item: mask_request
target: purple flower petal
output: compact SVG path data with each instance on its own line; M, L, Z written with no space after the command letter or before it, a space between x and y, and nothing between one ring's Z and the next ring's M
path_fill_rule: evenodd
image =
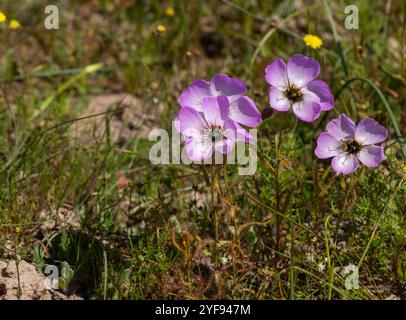
M203 113L209 125L219 127L223 127L224 121L226 119L228 119L229 108L229 104L228 99L224 96L220 96L216 97L207 97L203 99Z
M312 92L318 96L320 100L321 111L326 111L331 110L334 106L334 99L328 86L324 81L318 80L312 80L307 86L307 90L311 91Z
M313 59L300 54L292 56L288 61L287 66L287 74L290 85L294 85L298 88L301 88L305 86L313 80L319 75L320 67L319 63Z
M344 114L340 114L338 118L330 121L327 125L327 131L338 140L346 140L351 139L353 138L355 134L355 130L356 126L354 122L345 115Z
M355 137L356 141L362 145L369 145L382 142L382 141L386 140L387 136L387 132L386 128L382 126L375 120L370 118L367 118L360 121L356 128L355 133Z
M288 86L288 82L286 70L286 65L284 61L282 59L278 58L266 67L265 72L265 80L273 87L280 89L281 91L285 90Z
M335 172L339 173L348 174L352 173L358 168L359 164L359 162L356 156L349 154L342 154L334 157L331 164Z
M211 157L214 151L214 144L208 139L202 136L198 137L194 137L190 139L185 142L185 149L188 156L190 160L195 161L202 161Z
M315 150L315 154L318 158L323 159L328 158L339 155L339 154L343 153L343 148L342 143L330 134L326 132L322 132L319 136L317 140L317 146Z
M228 139L236 141L244 141L242 142L252 143L254 140L251 134L237 123L231 120L226 120L224 126L224 133L227 138Z
M365 166L373 168L377 167L382 161L384 156L384 148L379 146L366 146L362 148L358 154L358 158Z
M203 135L206 128L207 128L207 124L200 114L196 110L189 107L184 107L180 109L180 110L177 118L179 122L179 132L185 136L194 137Z
M298 119L303 121L306 122L312 122L315 120L320 116L321 109L317 96L317 101L313 100L314 97L308 95L304 95L303 97L303 101L296 103L293 104L293 111L295 115Z
M279 90L275 87L271 87L269 91L269 103L272 108L278 111L284 112L289 110L291 105L290 102L285 96L283 92Z
M178 115L175 119L174 118L173 124L176 130L180 133L180 123Z
M230 118L238 123L248 126L254 127L260 124L262 120L261 115L255 104L253 100L245 96L240 98L239 98L230 105L230 109L229 116Z
M202 113L202 102L203 98L207 96L211 96L210 86L206 81L202 80L196 80L186 89L182 93L179 99L178 98L178 103L183 107L189 107L194 109Z
M212 79L210 83L211 94L216 96L221 95L228 96L230 103L237 99L245 94L247 88L245 83L241 80L237 78L232 78L224 74L216 74Z

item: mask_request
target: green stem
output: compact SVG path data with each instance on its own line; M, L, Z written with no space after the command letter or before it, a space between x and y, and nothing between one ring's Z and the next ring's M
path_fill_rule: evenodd
M335 23L328 1L324 0L323 1L327 16L329 20L333 34L333 37L336 44L338 53L343 67L344 72L346 77L348 77L348 70L344 55L341 41L340 37L337 32L335 25Z
M57 98L65 91L76 84L83 78L88 75L99 71L104 65L99 63L89 65L82 69L83 70L62 84L53 95L49 96L39 107L38 109L33 112L31 116L31 120L34 120L36 118L50 106L54 101Z
M214 220L214 235L215 239L214 258L214 262L217 267L219 263L219 218L218 211L215 206L215 189L217 182L217 176L216 167L214 163L211 166L211 202L212 212Z
M275 149L276 163L277 161L276 168L275 176L276 190L276 208L279 212L280 210L280 184L279 180L280 172L280 148L282 135L279 131L275 137ZM276 215L276 250L279 251L280 247L281 219L280 215Z
M329 276L328 285L328 300L331 300L333 284L334 284L334 267L332 264L329 250L329 243L328 226L329 218L328 216L325 222L325 243L327 260Z
M17 299L20 300L22 295L21 284L20 280L19 263L19 259L17 251L18 243L18 233L15 238L14 254L15 258L16 267L17 275Z

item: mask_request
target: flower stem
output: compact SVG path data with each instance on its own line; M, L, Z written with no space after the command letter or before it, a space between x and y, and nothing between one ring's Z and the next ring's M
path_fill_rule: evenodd
M231 253L232 255L232 261L233 271L235 275L237 274L237 270L236 261L237 254L235 249L240 246L239 237L240 239L238 223L238 218L235 211L235 207L232 204L229 185L228 180L227 167L227 163L225 163L223 167L223 172L224 180L226 191L226 197L227 205L230 206L228 212L230 212L230 216L233 224L234 229L233 238L233 244Z
M216 189L218 183L217 176L217 172L215 164L211 164L211 179L210 183L211 197L211 201L212 215L214 219L214 236L215 240L214 257L214 262L215 266L218 266L219 262L219 215L215 202L215 187Z
M282 136L280 132L279 131L275 137L275 145L276 167L275 175L276 191L276 207L279 212L280 210L280 184L279 180L280 176L280 148ZM281 219L280 215L276 215L276 249L278 252L280 247L281 225Z
M17 299L20 300L22 295L21 284L20 280L19 263L19 259L17 251L19 241L18 240L18 234L16 234L15 238L14 249L14 253L16 266L17 276Z

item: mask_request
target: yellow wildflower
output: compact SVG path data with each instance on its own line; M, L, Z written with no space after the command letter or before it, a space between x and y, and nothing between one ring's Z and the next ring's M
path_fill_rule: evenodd
M6 21L7 19L6 15L2 12L0 10L0 23L2 23Z
M9 28L12 29L17 29L21 27L20 23L16 20L11 20L9 24Z
M160 24L161 25L157 25L156 28L156 32L160 35L164 35L166 31L166 27L165 26Z
M317 49L321 47L323 43L322 39L317 36L309 34L307 34L303 39L306 45L309 46L314 49Z
M175 13L173 8L171 7L167 7L165 11L165 14L170 17L174 16L174 12Z
M403 168L404 173L406 174L406 164Z
M16 233L21 233L22 232L22 228L20 227L16 227L15 230Z

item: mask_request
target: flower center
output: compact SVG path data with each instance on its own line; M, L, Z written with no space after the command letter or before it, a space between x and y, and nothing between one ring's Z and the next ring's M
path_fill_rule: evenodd
M350 153L348 154L353 154L359 152L361 148L361 145L355 140L344 141L344 151Z
M217 140L218 141L222 139L219 139L223 137L222 129L219 127L214 127L210 128L211 131L209 133L209 138L214 144Z
M285 93L286 98L293 103L295 103L299 102L303 100L303 95L300 89L295 87L295 86L293 83L291 86L286 89L284 95Z

